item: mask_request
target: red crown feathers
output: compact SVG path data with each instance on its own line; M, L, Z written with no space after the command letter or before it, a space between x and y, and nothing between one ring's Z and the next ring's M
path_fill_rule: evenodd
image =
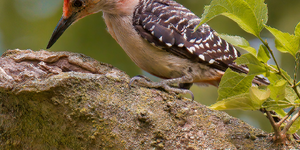
M69 9L69 4L70 0L64 0L63 13L63 14L65 17L69 16L69 12L70 14Z

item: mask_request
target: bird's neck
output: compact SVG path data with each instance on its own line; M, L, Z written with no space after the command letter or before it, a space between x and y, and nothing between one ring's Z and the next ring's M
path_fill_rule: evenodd
M112 10L111 8L107 10L105 9L103 9L103 12L109 14L119 15L124 16L128 16L133 15L134 12L137 5L139 4L140 0L118 0L117 4L116 2L114 7Z

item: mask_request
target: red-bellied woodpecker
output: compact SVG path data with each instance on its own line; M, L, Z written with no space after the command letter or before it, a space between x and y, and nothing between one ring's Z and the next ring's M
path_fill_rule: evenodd
M110 34L114 38L136 65L147 72L161 78L166 79L156 83L143 80L146 85L150 87L161 87L168 91L172 91L182 93L192 93L188 90L193 83L200 84L208 84L218 86L221 78L228 67L237 72L244 73L248 73L248 67L236 65L233 61L241 55L233 46L222 39L205 23L194 32L195 27L200 23L200 18L198 17L188 9L174 1L170 0L64 0L63 15L54 31L47 47L50 48L69 26L76 21L88 15L102 11L104 19ZM257 77L252 81L257 84L269 84L264 79ZM131 81L145 79L142 77L134 77ZM174 88L169 85L177 83L180 88Z

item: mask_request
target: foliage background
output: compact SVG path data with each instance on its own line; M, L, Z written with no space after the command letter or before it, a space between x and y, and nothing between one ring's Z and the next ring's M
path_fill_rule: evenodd
M30 49L34 50L45 49L52 32L61 16L63 0L0 0L0 53L7 49ZM103 62L111 64L124 71L131 76L147 73L141 71L129 58L116 42L110 36L105 29L105 25L102 18L102 13L98 13L87 17L78 22L69 28L50 50L53 51L69 51L82 53ZM293 33L294 28L300 20L300 1L290 0L283 1L281 0L266 0L269 11L269 18L268 25L285 32ZM207 23L219 33L226 33L232 35L238 35L246 38L253 47L258 47L260 43L255 37L243 31L239 28L237 24L227 18L220 16ZM259 112L245 111L226 111L231 115L238 117L252 125L263 129L267 131L271 130L268 120ZM214 103L217 98L217 88L213 87L201 87L193 86L192 89L195 95L195 100L207 105ZM204 6L209 4L211 0L176 0L191 10L200 17L202 13ZM291 76L294 68L294 61L292 56L275 53L282 68L286 69ZM261 36L268 38L268 42L271 44L272 37L268 32L264 30ZM153 77L153 79L158 81L159 79Z

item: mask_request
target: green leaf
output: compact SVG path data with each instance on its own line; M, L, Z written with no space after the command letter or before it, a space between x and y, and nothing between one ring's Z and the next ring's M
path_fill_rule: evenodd
M250 45L248 41L242 37L238 36L233 36L225 34L218 34L220 37L228 42L233 45L241 48L245 50L254 55L256 54L256 50L252 47Z
M271 72L268 77L269 80L271 84L276 82L277 81L282 79L282 77L276 73L272 72Z
M248 54L244 54L235 60L235 62L239 65L247 65L251 64L253 65L262 66L262 63L253 55L249 53Z
M288 33L284 33L274 28L267 26L264 27L271 32L275 38L275 45L278 50L282 52L287 53L287 52L291 54L295 57L296 57L296 53L298 52L299 48L300 41L300 37L293 35L292 35Z
M282 118L288 114L282 109L273 109L280 118Z
M249 53L248 54L244 54L235 60L235 62L239 65L252 65L259 66L263 66L263 64L253 55Z
M300 117L298 117L289 129L287 133L289 134L293 134L297 132L298 132L298 131L300 128Z
M271 83L274 83L278 81L278 80L285 79L276 72L273 72L273 71L269 74L268 78ZM293 79L289 76L287 72L281 69L280 69L282 73L286 78L288 80L292 83L293 81ZM278 68L274 65L269 65L272 66L274 68Z
M286 86L287 82L284 80L283 79L276 81L273 85L269 85L268 87L271 91L271 95L269 96L276 101L285 99L286 93L285 95L286 91Z
M249 67L249 71L248 75L257 75L261 74L266 73L267 70L263 64L253 55L249 53L247 54L245 54L236 59L235 62L239 65L247 65L248 69Z
M293 80L290 76L285 70L281 69L280 69L282 73L286 78L288 80L289 80L292 84Z
M270 96L271 91L268 89L266 90L262 89L258 89L258 87L254 86L256 87L251 87L249 90L250 97L252 101L253 105L253 107L258 108L260 108L262 105Z
M299 22L296 27L294 33L297 37L300 37L300 22Z
M264 108L268 110L278 110L288 108L296 105L293 105L295 104L289 102L289 101L284 99L282 100L277 100L277 101L272 99L268 99L265 103L264 102L262 108Z
M267 5L263 2L266 0L245 0L249 5L255 14L258 24L258 25L261 30L263 29L265 24L267 23L268 19L268 10Z
M269 62L267 61L270 60L271 56L270 58L270 54L266 47L264 45L260 45L259 50L257 55L257 59L265 63Z
M223 15L231 19L237 23L241 28L247 32L259 37L259 34L263 28L267 21L267 14L268 12L267 7L263 0L212 0L209 6L205 7L205 10L202 16L201 21L198 27L202 24L210 20L219 15Z
M221 80L220 85L219 83L218 94L219 96L217 101L241 94L248 93L250 86L251 88L253 77L254 79L254 75L252 76L248 76L244 74L240 74L231 70L232 69L227 69Z
M233 109L250 110L256 110L260 108L255 103L254 105L250 97L249 93L244 93L242 94L241 94L224 99L222 101L218 101L218 102L210 106L209 108L217 110L224 110Z
M300 39L300 22L299 22L296 27L294 33L297 38L298 38L299 41ZM300 48L300 41L299 44L298 48Z
M289 101L290 103L294 103L298 98L297 94L295 92L292 88L291 86L286 86L285 91L285 99Z

